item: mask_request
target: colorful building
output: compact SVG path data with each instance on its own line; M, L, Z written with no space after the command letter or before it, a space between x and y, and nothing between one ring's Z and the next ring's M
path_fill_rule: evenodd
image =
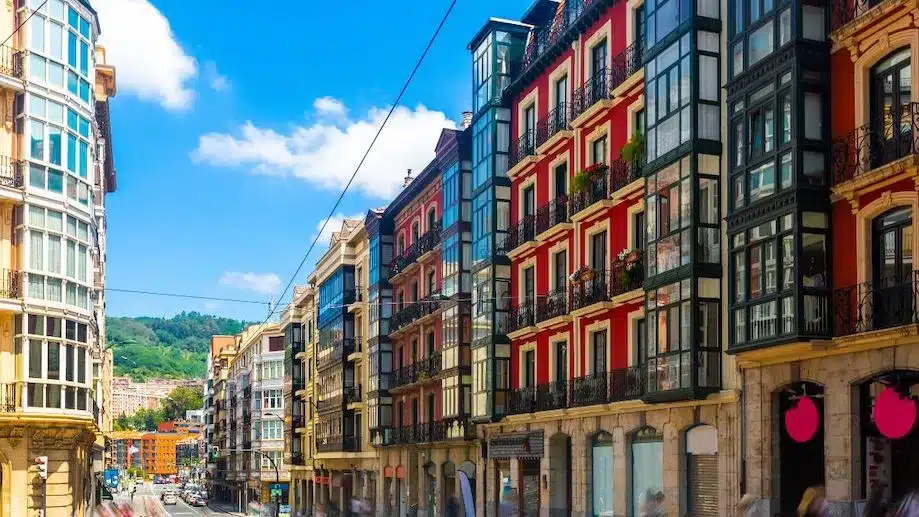
M143 446L142 442L143 432L133 431L113 431L110 436L112 447L113 462L111 466L122 469L134 468L139 470L143 470L142 452Z

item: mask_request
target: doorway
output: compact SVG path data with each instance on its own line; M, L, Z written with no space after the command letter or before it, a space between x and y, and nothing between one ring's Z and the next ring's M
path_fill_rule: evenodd
M779 508L782 515L794 515L805 489L812 486L823 486L825 481L824 417L823 386L810 382L800 382L784 386L779 392L777 401L778 409L774 423L774 431L779 435L777 456Z
M913 235L911 207L900 207L889 211L874 219L872 223L873 305L872 315L874 322L873 329L880 329L907 324L913 321L915 312L912 247Z
M911 51L908 46L895 52L880 62L872 69L871 96L870 102L872 147L871 158L873 168L889 163L912 153L913 145L913 134L911 106Z

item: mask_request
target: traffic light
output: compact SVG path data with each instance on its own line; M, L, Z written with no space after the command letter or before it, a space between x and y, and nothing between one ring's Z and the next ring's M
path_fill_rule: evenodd
M38 472L39 476L43 479L47 479L48 475L48 456L38 456L34 458L34 462L38 468Z

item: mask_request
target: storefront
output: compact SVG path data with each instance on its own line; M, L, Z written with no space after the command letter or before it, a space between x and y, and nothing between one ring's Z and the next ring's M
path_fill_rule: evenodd
M496 475L493 494L488 499L498 505L514 505L522 515L539 515L541 497L540 462L544 455L545 435L541 429L537 431L497 434L489 438L487 451L489 459L494 461ZM501 514L497 505L493 510L497 516ZM512 466L512 462L516 462L516 469Z

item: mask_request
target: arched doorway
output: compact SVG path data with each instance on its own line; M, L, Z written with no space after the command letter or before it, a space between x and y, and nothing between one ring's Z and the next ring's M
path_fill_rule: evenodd
M666 503L663 499L663 434L653 427L643 427L631 435L630 456L631 515L635 516L642 515L643 505L662 505Z
M895 51L872 68L871 73L870 109L872 142L871 163L873 168L889 163L912 153L913 137L911 106L912 99L911 92L912 79L911 74L911 50L908 46Z
M425 502L426 510L429 517L435 517L436 495L436 472L435 465L429 462L424 465L423 471Z
M857 393L859 420L859 468L857 474L861 479L862 497L866 498L875 490L881 490L887 500L898 500L904 495L919 486L919 471L916 467L919 462L919 426L916 422L919 397L919 371L893 371L878 375L856 386Z
M825 484L824 425L824 389L821 385L810 382L796 382L780 389L777 394L777 404L778 408L776 420L778 439L777 471L779 504L781 515L794 515L805 489L812 486L821 486Z
M874 330L907 324L913 322L915 311L914 303L913 260L913 243L912 206L896 207L875 218L872 222L872 266L873 308Z
M590 496L588 500L590 507L589 515L596 517L612 515L614 504L614 467L612 434L601 430L590 439Z
M687 506L688 514L694 517L719 517L718 435L717 429L710 425L699 425L689 429L686 433L686 480Z
M569 517L571 513L572 500L571 486L571 438L563 433L559 433L552 436L549 441L549 486L548 486L550 513L551 517Z

